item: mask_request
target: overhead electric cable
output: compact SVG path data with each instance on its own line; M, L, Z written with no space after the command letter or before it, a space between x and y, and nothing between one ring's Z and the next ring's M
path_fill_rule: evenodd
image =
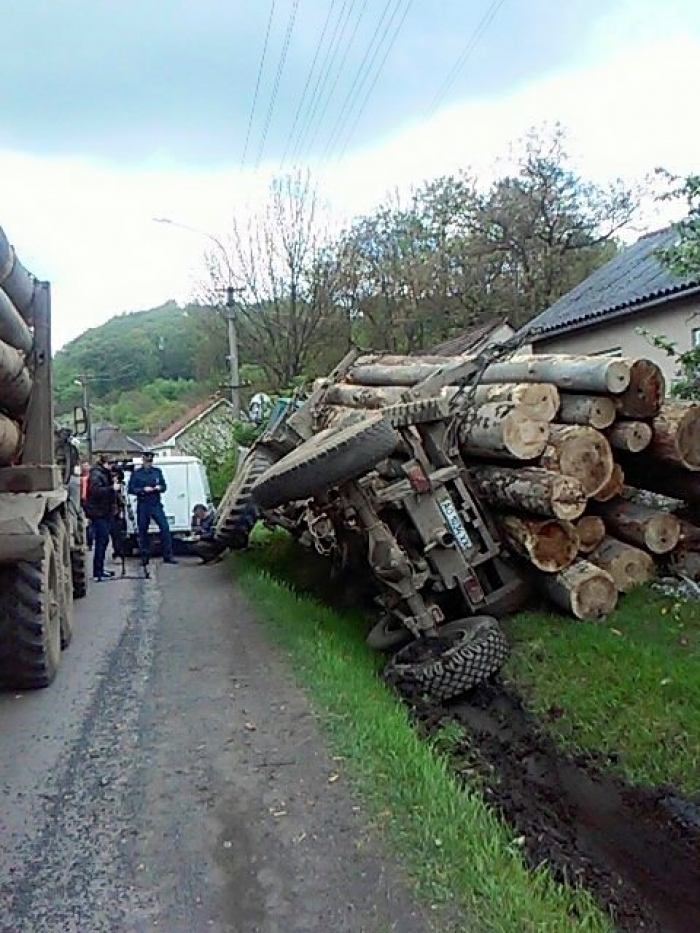
M506 0L492 0L491 4L471 35L466 45L438 91L434 96L426 112L426 116L432 115L449 91L461 70L471 55L503 4Z
M414 0L407 0L406 4L377 68L348 132L347 132L339 154L336 161L342 158L363 114L384 67L390 53L394 46ZM377 47L372 63L379 52L380 47L400 10L400 3L398 3L385 29L380 43ZM369 77L369 69L365 78Z
M391 8L392 4L396 3L395 12L401 0L386 0L385 6L374 31L372 39L367 48L350 87L347 93L335 122L323 155L324 162L332 150L346 120L348 114L352 111L373 61L376 56L375 42L380 41L381 27Z
M308 142L308 150L310 155L319 131L333 96L349 54L363 16L368 4L368 0L363 0L363 2L351 33L345 45L345 51L336 70L335 76L328 92L321 112L316 122L316 125Z
M275 105L283 70L285 65L292 33L300 0L294 0L293 6L290 15L285 36L281 55L277 70L261 139L256 161L256 170L259 166L261 161L270 124Z
M352 0L344 0L341 8L318 76L315 83L304 124L299 130L293 151L293 158L298 158L303 148L305 140L318 108L322 93L324 83L330 70L338 41L339 31L343 32L352 8Z
M328 11L314 55L311 66L307 75L301 97L298 105L296 111L292 125L283 153L280 168L282 170L284 166L291 142L294 135L305 100L306 96L317 62L334 8L337 0L331 0Z
M272 0L264 41L260 64L258 70L253 99L249 116L241 165L241 169L244 167L247 154L251 128L257 102L260 84L266 56L267 49L271 26L273 20L276 0Z

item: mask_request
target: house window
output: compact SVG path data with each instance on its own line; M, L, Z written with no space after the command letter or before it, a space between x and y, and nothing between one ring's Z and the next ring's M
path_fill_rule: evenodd
M694 328L691 332L691 336L692 348L695 349L700 348L700 328Z

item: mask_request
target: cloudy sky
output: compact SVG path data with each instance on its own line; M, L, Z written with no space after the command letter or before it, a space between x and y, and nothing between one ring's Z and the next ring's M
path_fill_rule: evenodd
M0 221L28 268L53 282L56 347L116 313L158 305L171 296L184 301L191 292L206 239L189 231L152 222L164 216L223 238L230 217L262 199L271 176L296 164L310 166L338 219L372 208L388 190L471 165L486 179L509 144L532 126L559 121L569 130L571 150L583 174L601 182L620 176L633 182L659 164L680 173L700 170L700 130L695 116L700 74L700 4L693 0L373 0L64 0L23 0L4 9L0 81Z

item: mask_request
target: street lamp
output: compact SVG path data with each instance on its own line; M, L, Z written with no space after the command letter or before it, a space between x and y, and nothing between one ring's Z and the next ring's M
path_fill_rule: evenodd
M154 222L171 225L205 237L214 243L224 259L228 277L228 283L226 289L225 316L227 321L229 352L229 366L231 386L231 400L234 418L238 419L240 415L240 395L238 343L235 317L234 313L235 305L235 295L238 290L233 285L234 276L228 254L224 246L218 238L208 232L174 220L166 217L153 218Z
M92 425L88 389L88 382L85 376L81 378L75 378L72 383L83 388L83 407L85 412L86 424L86 435L88 460L92 462L93 449L92 436Z

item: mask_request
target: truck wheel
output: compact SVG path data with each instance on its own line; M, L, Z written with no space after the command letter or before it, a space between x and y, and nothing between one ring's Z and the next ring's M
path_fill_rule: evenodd
M215 541L223 547L242 549L247 546L249 534L255 522L250 515L258 513L251 495L252 487L274 462L269 452L262 448L253 448L244 458L234 478L228 487L219 507L215 529Z
M72 560L68 527L61 514L48 518L47 525L51 533L57 564L57 570L59 581L58 589L61 635L61 647L65 649L70 644L73 633L73 595Z
M5 572L3 593L0 597L0 613L2 617L0 678L7 686L17 689L32 689L46 687L53 681L60 662L61 650L61 633L58 561L49 529L43 526L43 552L40 560L19 562Z
M71 561L72 591L74 599L84 598L87 594L88 569L87 564L88 559L85 544L87 536L86 531L86 519L81 509L77 511L77 525L75 537L70 555Z
M253 498L262 509L269 509L288 502L309 498L332 487L360 477L391 453L399 442L399 437L387 419L377 412L367 416L361 421L329 428L307 441L272 466L253 488Z
M416 640L399 651L389 662L384 671L384 678L406 696L427 695L430 699L441 702L457 697L485 681L500 669L508 654L508 644L500 627L494 617L480 616L451 622L439 628L437 637Z

